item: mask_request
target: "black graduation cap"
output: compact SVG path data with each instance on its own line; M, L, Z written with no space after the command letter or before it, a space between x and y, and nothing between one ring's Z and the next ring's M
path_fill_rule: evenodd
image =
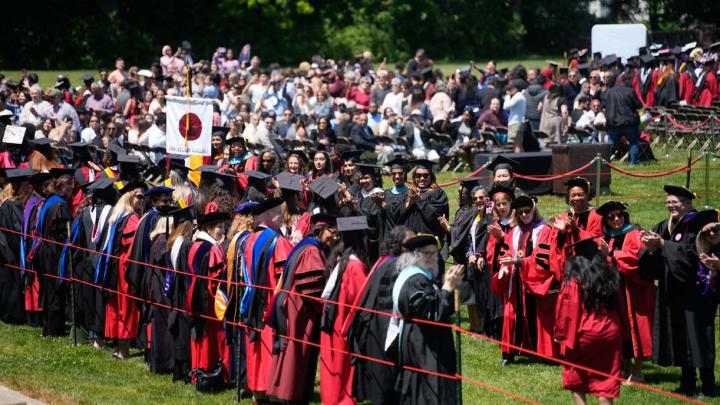
M638 53L640 56L647 55L649 52L647 47L641 47L638 49Z
M212 135L219 134L217 133L221 134L222 138L225 139L226 136L229 132L230 128L226 127L218 126L212 126Z
M668 194L668 195L672 195L686 199L690 199L691 200L696 198L696 194L684 187L671 185L665 185L663 188L664 192Z
M111 140L108 144L108 151L115 155L115 157L128 154L127 153L127 151L120 145L116 142Z
M73 169L61 168L52 168L49 173L52 178L57 179L58 179L65 176L71 177L75 174L75 170Z
M82 162L93 161L87 142L78 142L67 144L72 149L73 153L73 161Z
M337 226L337 217L324 213L317 213L312 215L310 219L312 225L316 226L319 225L329 225L334 227Z
M122 182L122 188L119 190L121 194L123 194L138 188L140 188L143 190L143 194L148 188L148 186L146 182L139 179L135 179L131 180Z
M499 72L501 76L505 76L508 73L509 69L507 68L503 68L499 70Z
M333 176L323 175L309 184L309 189L323 199L327 199L336 193L339 188L339 185L337 181Z
M123 154L117 157L120 173L120 179L125 180L134 180L140 178L140 173L139 169L140 165L140 159L138 156Z
M507 158L503 155L499 155L488 164L487 167L488 170L495 171L499 169L504 169L508 170L512 173L516 172L514 171L521 165L517 161Z
M175 209L169 213L173 217L174 226L177 226L186 221L191 221L195 219L195 212L194 207L195 206L191 205L184 208Z
M52 180L54 178L47 172L40 172L32 175L30 179L30 183L34 186L39 186L43 184L48 181Z
M364 152L365 151L357 150L351 150L343 152L342 151L341 158L345 161L346 161L350 160L356 163L360 161L360 157Z
M244 138L240 136L236 136L225 140L225 143L229 145L231 145L237 143L242 144L240 145L245 146L245 138Z
M87 186L87 190L95 191L96 190L103 190L108 188L114 185L114 184L117 180L112 178L104 177L105 178L100 178L91 183Z
M87 178L85 176L82 170L78 168L74 172L74 176L78 184L81 189L84 189L90 186L91 182L89 182Z
M420 71L420 75L423 80L423 81L427 81L433 78L433 71L432 67L428 67Z
M267 179L272 176L268 174L263 172L252 170L243 173L247 175L249 179L260 180L267 180Z
M385 163L384 165L390 167L390 169L395 169L400 168L406 171L407 171L407 169L408 161L404 159L401 157L397 157Z
M645 54L647 55L642 55L640 58L643 64L649 64L655 61L655 57L654 56L650 54Z
M370 176L377 177L381 176L381 171L380 173L381 168L380 166L368 164L358 164L357 166L362 176Z
M494 185L494 187L490 190L489 195L491 199L493 198L495 194L502 193L507 194L510 198L512 201L515 197L515 195L513 189L500 185Z
M302 191L304 186L300 183L304 178L304 176L290 173L285 171L278 174L275 177L277 180L281 189L285 190L296 191Z
M480 183L481 179L477 177L468 177L460 180L460 185L461 183L462 187L468 190L471 190L481 184Z
M221 187L225 187L232 190L232 184L235 180L237 176L227 173L221 172L219 167L215 165L205 165L198 167L194 170L201 172L201 181L214 182Z
M360 231L369 229L367 218L366 216L352 216L350 217L343 217L337 218L337 227L338 231L342 232L355 231Z
M516 209L524 207L533 207L536 205L537 199L536 197L526 194L520 194L513 199L511 206L512 209Z
M252 213L252 210L260 203L253 201L249 201L240 204L233 210L237 214L244 215L248 215Z
M720 42L716 42L710 45L709 44L708 50L712 52L714 52L720 50Z
M147 190L144 194L146 197L151 196L153 196L159 194L168 194L173 193L174 189L169 187L163 186L156 186L158 187L153 187Z
M259 215L282 204L285 200L281 198L276 198L272 197L274 198L269 198L264 200L251 209L251 213L254 215Z
M296 149L289 151L287 156L289 157L294 155L299 157L303 162L307 163L308 161L308 156L306 155L304 151Z
M439 248L440 244L438 240L435 235L424 233L420 233L406 240L402 243L404 247L411 251L427 246L433 245Z
M229 215L223 212L215 211L198 216L197 222L199 228L207 224L219 221L226 221L230 219Z
M34 139L30 140L30 144L34 147L32 148L37 151L46 157L46 158L51 159L52 157L51 140L47 138L40 138L38 139Z
M600 52L594 52L592 55L592 59L594 60L598 60L602 59L602 53Z
M571 255L584 257L589 260L592 260L595 255L600 251L595 239L602 235L599 235L584 239L569 245L565 247L570 253Z
M419 168L428 169L426 170L432 171L432 169L435 164L436 163L426 159L415 159L410 162L416 169Z
M683 52L683 47L678 45L678 46L673 47L670 52L671 54L678 55L682 54L684 51Z
M591 185L590 181L583 177L578 176L569 180L565 182L565 186L567 187L568 193L571 188L575 187L579 187L583 189L587 193L589 193L591 189Z
M606 202L596 209L596 213L602 216L606 215L610 212L617 210L621 210L625 211L628 207L628 205L624 203L616 201L611 201Z
M15 168L13 169L4 169L3 177L7 178L8 181L17 183L19 182L28 181L33 174L33 170L29 168Z
M589 71L590 65L586 63L582 63L577 65L577 69L582 73L586 73Z
M567 74L569 69L567 66L560 66L559 69L558 69L561 74Z

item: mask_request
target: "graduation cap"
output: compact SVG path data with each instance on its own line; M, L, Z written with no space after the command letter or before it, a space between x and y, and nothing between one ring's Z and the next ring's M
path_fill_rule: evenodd
M229 132L230 128L221 126L212 126L212 136L214 136L217 134L221 134L221 136L224 140L226 136Z
M359 231L368 230L369 228L366 216L352 216L350 217L343 217L337 218L337 228L339 232Z
M602 53L600 52L594 52L592 55L592 60L598 60L602 59Z
M227 188L232 190L232 185L236 178L236 176L231 174L225 173L220 171L218 166L212 165L205 165L198 167L194 170L201 172L201 181L214 182L219 186Z
M259 204L258 202L250 201L239 204L234 210L235 213L241 215L247 215L252 214L252 210Z
M105 178L100 178L93 182L89 183L88 187L87 185L87 190L91 191L102 190L106 189L112 186L113 186L116 181L116 180L112 178L104 177Z
M489 196L492 200L496 194L502 193L508 195L511 200L515 199L515 195L513 190L507 187L500 185L496 185L490 190L489 195Z
M300 183L304 178L304 176L290 173L285 171L278 174L275 177L277 180L281 189L285 190L296 191L302 191L304 186Z
M305 153L304 151L296 149L295 149L288 152L288 158L293 155L299 157L303 162L307 163L308 161L308 157Z
M58 179L65 176L71 177L75 175L75 170L73 169L61 168L52 168L49 172L50 176L55 179Z
M244 148L245 144L245 138L244 138L240 136L236 136L225 140L225 143L228 145L239 144L243 146Z
M580 240L580 241L567 245L565 249L569 251L571 255L584 257L589 260L592 260L593 258L600 250L595 240L595 239L603 235L597 235L592 237Z
M524 207L529 207L534 208L537 202L537 198L533 196L526 194L522 194L517 196L513 200L511 204L511 209L516 209Z
M124 194L138 188L142 189L143 193L149 188L146 182L139 179L134 179L129 181L119 182L121 183L115 182L118 187L121 194Z
M174 189L169 187L163 186L156 186L158 187L153 187L147 190L144 194L147 197L151 197L160 194L168 194L173 193Z
M341 157L344 161L352 161L356 163L360 161L360 157L364 152L365 151L357 150L350 150L348 151L342 152Z
M585 193L589 193L591 189L591 185L590 181L583 177L578 176L569 180L564 183L567 188L567 191L574 187L579 187L583 189Z
M250 210L253 215L259 215L282 204L285 200L281 198L276 198L272 197L274 198L269 198L259 203Z
M410 162L416 169L418 168L422 168L427 170L432 171L432 169L435 164L436 163L426 159L415 159Z
M45 182L53 180L53 177L51 176L49 172L40 172L32 175L30 179L30 183L34 186L40 186L44 184Z
M7 178L11 183L17 183L25 181L29 181L33 174L33 170L29 168L14 168L12 169L4 169L3 177Z
M89 148L87 143L82 141L78 142L67 144L72 149L73 153L73 161L82 162L93 161Z
M127 151L120 145L116 142L111 140L108 144L108 151L113 154L117 157L122 155L126 155Z
M638 54L641 56L649 54L649 52L648 47L643 46L638 49Z
M569 69L569 67L567 66L560 66L558 70L559 70L560 74L567 74Z
M74 176L80 188L84 190L85 189L91 184L86 177L83 172L80 168L74 170Z
M408 161L404 159L401 157L397 157L385 163L384 166L389 166L391 170L394 169L400 168L406 171L407 171L407 169Z
M432 245L440 248L440 244L436 236L431 234L424 233L420 233L404 241L403 241L402 245L406 248L411 251L427 246L431 246Z
M379 177L381 176L381 167L376 165L366 164L358 164L357 166L362 176L366 176Z
M670 53L675 55L679 55L683 53L683 47L681 46L674 46L670 51Z
M462 187L468 190L471 190L480 185L480 183L481 179L477 177L468 177L460 180L460 183Z
M34 139L30 140L30 144L32 145L33 149L37 151L43 155L48 159L52 159L52 155L51 140L47 138L40 138L38 139Z
M628 205L624 203L616 201L607 201L596 209L596 213L602 216L604 216L610 212L617 210L625 211L628 207Z
M310 219L312 225L315 226L325 225L334 227L337 226L337 217L324 213L317 213L312 215Z
M655 61L655 57L653 55L649 54L646 54L639 57L642 63L647 65L650 64Z
M197 221L199 229L200 228L208 224L220 221L226 221L230 219L229 215L223 212L215 211L216 212L211 212L201 215L199 215Z
M709 44L708 50L712 52L716 52L716 51L720 50L720 42L716 42L710 45Z
M577 69L581 72L585 72L585 73L589 71L590 65L586 63L582 63L577 65Z
M692 50L697 47L697 41L693 41L693 42L688 43L681 47L682 52L687 52Z
M140 165L140 158L136 156L132 155L122 154L124 155L118 155L117 159L120 172L120 179L125 180L135 180L141 177L139 169Z
M327 199L336 193L339 188L339 185L337 181L333 176L323 175L309 184L309 189L323 199Z
M420 75L423 81L427 81L433 78L433 71L432 67L428 67L420 71Z
M194 207L195 206L191 205L186 207L173 210L168 214L173 217L174 226L177 226L186 221L191 221L195 219L195 212Z
M503 155L499 155L488 164L487 167L488 170L495 171L499 169L505 169L513 173L521 165L517 161L507 158Z
M671 185L665 185L663 188L664 192L669 195L673 195L682 198L691 200L696 198L696 194L684 187Z

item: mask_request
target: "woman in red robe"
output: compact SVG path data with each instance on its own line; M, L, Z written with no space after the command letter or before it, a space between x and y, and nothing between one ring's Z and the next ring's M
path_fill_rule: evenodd
M693 96L693 105L707 107L711 107L714 99L720 97L720 92L715 74L715 64L713 60L705 60L703 67L703 71L698 80Z
M619 296L621 320L623 325L624 363L624 373L634 381L644 382L642 372L642 361L652 355L652 326L654 314L656 291L655 284L651 281L641 279L639 272L639 253L644 246L640 239L640 230L631 224L626 204L614 201L608 201L596 210L603 218L604 237L600 242L601 249L607 254L611 264L621 273L621 287ZM630 359L635 359L631 367Z
M568 210L559 216L563 219L568 219L573 222L574 227L587 231L590 235L598 235L602 232L602 228L601 224L602 220L601 216L597 214L595 210L590 204L592 196L591 185L587 179L582 177L576 177L564 183L567 187L566 198L566 202L569 206Z
M534 198L527 195L521 195L512 202L514 227L504 234L504 243L508 248L498 262L500 266L494 273L491 283L491 288L495 294L502 297L504 310L502 336L502 342L534 350L538 349L541 353L552 356L558 353L550 335L554 325L554 310L557 297L550 289L536 289L537 295L533 295L524 282L524 278L536 264L532 254L541 241L546 241L551 228L540 218ZM503 367L512 362L517 351L509 346L501 345Z
M343 327L353 312L349 305L353 305L362 291L368 271L366 234L368 229L367 218L363 216L337 218L338 230L342 234L341 254L329 277L321 296L325 299L345 305L326 303L322 315L320 341L320 395L322 404L355 404L356 400L353 395L353 375L354 367L351 363L347 336L343 332Z
M605 256L601 254L587 254L592 260L580 255L570 258L564 272L564 278L557 304L554 336L564 352L566 361L611 375L611 378L567 365L563 365L563 388L571 391L576 404L585 404L586 394L599 397L599 404L611 404L620 394L620 377L622 366L622 335L618 301L619 273L609 267ZM589 242L597 252L597 247L591 239Z
M138 302L129 295L131 291L125 275L128 266L127 259L129 258L139 220L142 215L145 202L144 192L147 188L144 183L132 183L127 185L121 190L125 193L118 201L109 217L110 230L104 244L103 252L113 254L112 258L101 257L98 263L99 274L106 274L104 285L113 291L118 291L108 298L105 305L105 338L118 340L114 350L114 357L125 360L129 354L129 344L131 340L137 338L140 314Z
M220 212L210 212L198 217L198 225L199 231L195 236L188 255L189 269L193 275L208 276L210 279L193 276L190 281L186 304L186 309L194 315L191 345L191 369L214 370L222 360L223 373L226 383L229 379L230 361L230 349L228 345L222 321L206 318L214 316L214 308L216 291L226 267L225 253L221 245L225 237L226 227L226 221L230 218L227 214ZM196 384L196 376L193 372L192 383Z

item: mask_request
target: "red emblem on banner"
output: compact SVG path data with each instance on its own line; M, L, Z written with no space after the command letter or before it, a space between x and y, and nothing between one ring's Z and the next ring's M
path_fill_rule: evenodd
M182 116L179 121L179 133L188 141L194 141L198 139L201 135L202 131L202 123L200 119L196 114L192 113L187 113Z

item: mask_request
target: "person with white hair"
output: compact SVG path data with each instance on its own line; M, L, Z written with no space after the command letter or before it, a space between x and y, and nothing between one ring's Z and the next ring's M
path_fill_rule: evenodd
M26 103L23 107L19 119L19 123L28 123L39 127L52 107L48 101L43 100L43 92L42 87L38 84L33 84L30 89L30 94L31 100Z
M397 78L393 78L391 81L391 85L390 92L386 94L386 95L381 106L380 105L380 110L385 110L385 108L392 108L396 114L402 114L402 107L404 96L401 87L401 81Z
M391 319L385 343L386 350L396 344L399 355L398 368L402 368L396 387L399 387L399 403L456 403L457 386L455 381L440 377L434 374L411 371L403 366L454 376L457 369L455 348L451 329L413 321L419 319L448 324L453 313L453 292L461 279L464 269L462 264L452 265L443 276L439 264L439 243L433 234L419 234L403 242L403 246L409 251L398 257L396 268L400 271L393 288L393 314L401 316Z

